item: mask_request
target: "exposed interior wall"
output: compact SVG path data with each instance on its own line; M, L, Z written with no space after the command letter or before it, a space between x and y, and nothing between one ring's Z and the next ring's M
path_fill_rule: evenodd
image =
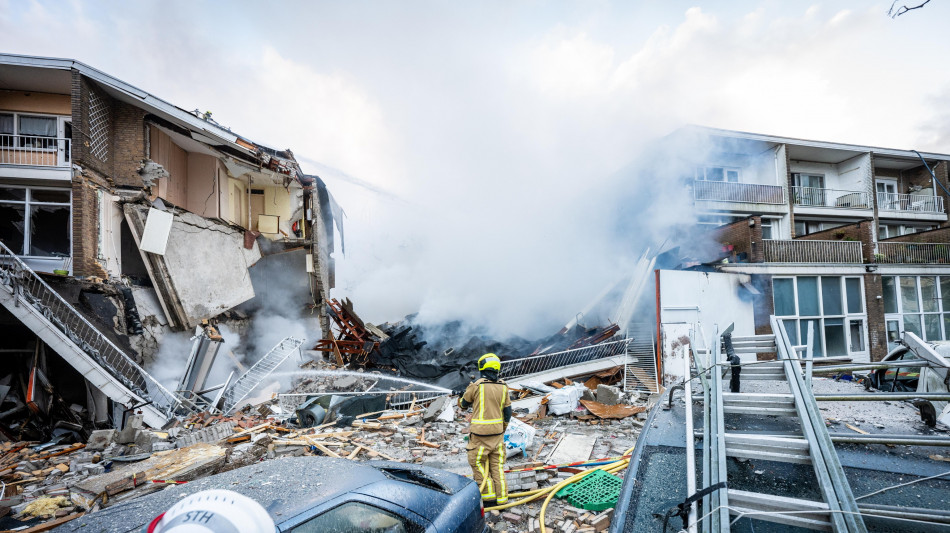
M219 216L217 197L218 190L217 175L217 158L209 155L194 153L188 153L187 158L187 166L186 203L182 205L190 211L202 216L215 218Z
M71 116L71 107L70 94L61 94L0 90L0 111L26 112L61 115Z
M227 188L223 195L225 198L225 205L224 218L230 222L244 227L248 227L247 220L247 199L245 191L246 188L243 182L237 179L229 177L227 180Z
M186 207L188 199L188 153L174 143L170 137L159 129L154 127L150 130L150 158L155 162L163 166L169 174L168 178L157 179L157 196L179 206Z

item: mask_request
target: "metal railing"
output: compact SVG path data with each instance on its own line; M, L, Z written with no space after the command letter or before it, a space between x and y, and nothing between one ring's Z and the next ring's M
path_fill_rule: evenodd
M627 334L630 341L627 347L627 361L624 367L624 390L641 390L653 393L658 392L659 388L657 375L654 332L655 324L647 322L639 322L628 325Z
M70 139L51 137L0 134L0 164L40 166L70 166Z
M74 344L126 387L145 400L150 400L165 414L172 416L179 405L177 397L149 374L119 348L25 264L5 245L0 241L0 284L18 296L20 300L40 311L45 318Z
M950 263L950 243L924 243L902 242L888 242L880 241L878 245L878 253L875 257L877 263L915 263L919 264L936 263Z
M278 404L281 410L281 416L285 417L294 415L299 406L313 398L326 395L349 396L380 395L386 395L386 410L406 411L412 408L426 407L438 397L450 395L450 391L431 389L400 391L385 391L381 390L359 391L346 390L342 391L325 390L316 392L300 393L284 393L278 394Z
M794 186L792 190L792 196L795 205L806 206L826 207L860 209L872 209L870 193L862 191L839 190L820 188Z
M812 263L862 263L862 243L858 241L844 241L806 240L797 239L793 240L762 240L765 262Z
M880 210L889 211L900 211L926 213L944 213L944 200L942 196L887 193L878 192L877 195L878 206Z
M625 353L633 339L623 339L615 341L610 341L590 346L557 352L501 361L501 374L502 379L510 379L566 366L618 355Z
M782 205L786 203L784 187L775 185L750 184L727 182L693 181L693 188L694 199L712 201Z

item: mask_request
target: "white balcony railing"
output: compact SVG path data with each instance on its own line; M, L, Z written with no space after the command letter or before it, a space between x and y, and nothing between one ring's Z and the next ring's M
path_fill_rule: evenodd
M0 164L53 167L70 165L70 139L51 137L32 136L0 134Z
M726 182L693 181L694 200L699 200L744 203L751 203L781 205L786 203L783 186Z
M792 190L794 205L805 206L842 208L859 209L872 209L870 193L862 191L856 191L794 186Z
M944 200L942 196L887 193L878 193L877 198L879 210L890 211L898 211L924 213L944 213Z
M937 263L950 263L950 243L923 243L901 242L882 242L878 242L878 254L874 257L877 263L914 263L918 264Z
M862 263L862 243L857 241L797 240L763 240L764 262L815 263Z

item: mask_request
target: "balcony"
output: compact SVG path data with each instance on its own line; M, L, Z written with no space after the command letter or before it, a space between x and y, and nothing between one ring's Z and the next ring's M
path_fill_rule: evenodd
M836 208L849 209L872 209L871 198L869 193L861 191L842 190L796 186L791 188L795 206Z
M888 264L899 263L927 264L938 263L950 263L950 243L924 243L902 242L882 242L878 242L878 252L875 256L876 262Z
M944 214L944 200L942 196L889 193L877 193L877 198L879 211L886 211L907 213L934 214Z
M45 167L70 167L70 139L50 137L0 134L0 165L11 165Z
M694 200L739 203L784 205L786 201L783 187L774 185L750 184L727 182L701 181L693 181Z
M858 241L796 240L762 240L765 262L796 263L862 263L862 243Z

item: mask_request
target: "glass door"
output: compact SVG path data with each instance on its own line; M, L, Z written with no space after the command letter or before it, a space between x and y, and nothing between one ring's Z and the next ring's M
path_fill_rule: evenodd
M876 179L876 188L878 199L879 208L887 210L900 210L899 197L897 193L897 179Z

